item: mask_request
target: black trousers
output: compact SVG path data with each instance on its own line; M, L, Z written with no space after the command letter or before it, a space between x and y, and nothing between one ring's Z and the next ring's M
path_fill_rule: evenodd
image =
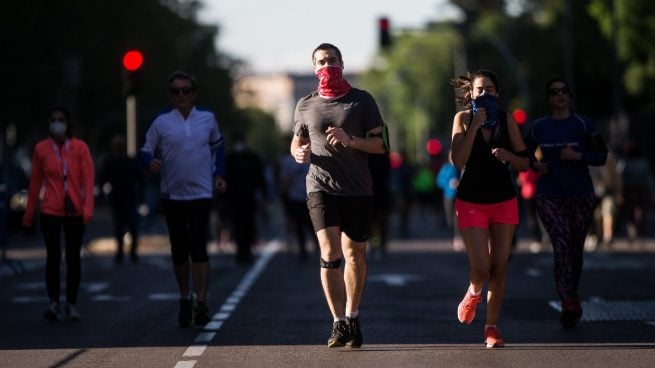
M45 274L47 291L50 301L59 302L60 290L61 239L61 233L63 228L65 244L66 278L66 301L71 304L75 304L77 299L79 289L81 274L81 267L80 254L85 226L81 216L73 216L67 217L50 215L42 213L40 217L42 231L47 251Z

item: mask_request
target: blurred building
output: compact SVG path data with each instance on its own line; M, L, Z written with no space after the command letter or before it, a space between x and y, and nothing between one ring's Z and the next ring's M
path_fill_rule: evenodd
M318 81L314 73L300 74L277 73L273 74L250 75L241 78L236 81L233 93L238 108L256 107L273 115L281 131L288 132L292 130L295 107L298 100L316 89ZM356 76L352 74L343 76L350 81L354 81Z

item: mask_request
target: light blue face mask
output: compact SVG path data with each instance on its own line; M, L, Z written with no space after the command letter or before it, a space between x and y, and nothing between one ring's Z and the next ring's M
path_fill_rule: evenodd
M55 137L62 137L66 132L67 126L65 122L60 120L56 120L51 122L50 123L49 129L51 134Z

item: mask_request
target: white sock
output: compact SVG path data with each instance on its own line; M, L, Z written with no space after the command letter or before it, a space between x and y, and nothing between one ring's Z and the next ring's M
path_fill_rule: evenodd
M485 325L485 329L489 328L493 328L496 329L496 325L487 325L489 324Z
M341 321L346 321L346 318L344 317L338 317L334 319L334 322Z
M358 317L358 311L351 311L353 312L347 312L346 315L348 318L354 319Z
M474 286L471 284L469 287L469 292L472 296L473 295L477 296L481 294L482 290L481 288L480 291L476 292L475 293Z

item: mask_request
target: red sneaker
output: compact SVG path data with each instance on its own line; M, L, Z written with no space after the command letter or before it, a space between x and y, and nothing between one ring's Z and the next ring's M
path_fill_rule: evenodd
M504 347L504 342L497 328L495 327L485 327L485 343L487 349L495 348Z
M481 295L473 295L467 290L466 294L460 303L457 312L459 321L466 324L470 324L473 320L475 316L476 312L477 305L481 300Z

